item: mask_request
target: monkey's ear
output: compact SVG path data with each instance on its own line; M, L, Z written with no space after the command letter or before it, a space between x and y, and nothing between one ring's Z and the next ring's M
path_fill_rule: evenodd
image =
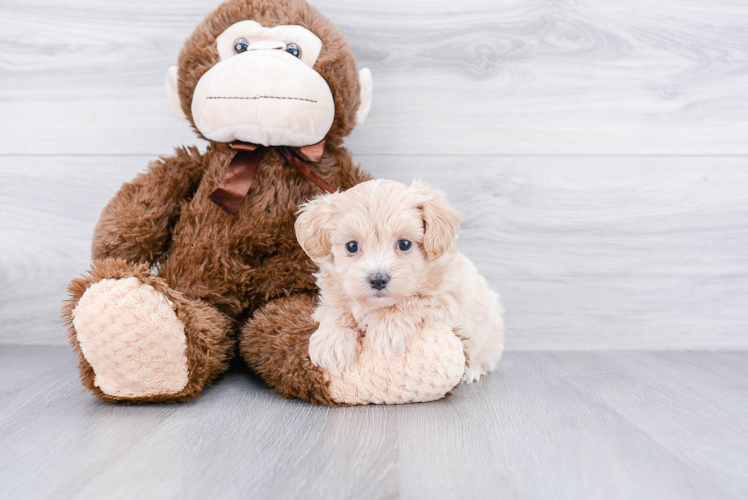
M410 187L423 196L418 201L418 207L421 211L424 223L423 247L430 261L436 260L453 247L456 239L456 233L461 219L459 214L448 202L445 194L441 191L415 180Z
M361 92L361 102L357 112L356 120L357 124L363 124L369 113L371 108L373 93L373 81L371 72L369 68L364 68L359 71L359 80Z
M327 195L320 196L300 206L297 219L295 223L295 230L297 239L302 248L313 261L318 262L331 252L331 236L328 225L332 212L332 201L339 193L335 193Z
M181 107L178 91L178 66L170 66L167 71L166 85L165 85L167 96L172 108L173 113L176 117L184 120L188 120Z

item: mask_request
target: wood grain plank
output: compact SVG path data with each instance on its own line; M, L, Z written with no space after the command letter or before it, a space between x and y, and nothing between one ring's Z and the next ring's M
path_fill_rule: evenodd
M414 2L404 4L395 0L372 3L341 0L320 0L313 3L332 19L350 39L360 65L374 70L375 100L371 116L348 143L355 153L442 154L748 154L748 29L748 4L723 0L592 2L517 0L498 3L488 0ZM198 22L219 2L211 0L132 2L69 0L65 2L9 0L0 5L0 114L1 154L163 154L195 137L186 125L171 116L163 89L166 68L175 63L180 46Z
M496 375L457 390L454 397L443 402L414 406L412 412L402 413L399 421L403 498L491 497L500 492L501 498L609 498L613 499L716 498L742 498L748 482L745 427L738 422L745 419L745 409L735 410L736 393L721 401L710 394L720 379L699 376L696 386L679 382L687 370L687 363L663 373L654 363L661 354L626 353L573 353L509 352ZM677 364L701 353L666 353ZM606 390L613 386L620 394L615 400ZM723 431L715 430L724 422L728 427ZM718 364L721 353L711 359ZM642 421L655 425L646 428Z
M445 189L454 205L465 215L458 243L502 296L507 310L508 348L512 349L747 349L748 246L748 176L744 157L444 157L364 155L356 157L376 175L408 182L416 176ZM58 312L69 280L87 270L91 235L101 209L122 183L144 168L150 157L5 157L0 159L4 182L0 184L0 272L0 343L65 343Z
M0 346L0 359L12 355L38 370L50 353L67 361L43 377L30 372L22 385L9 392L3 379L0 385L0 498L11 498L273 498L393 498L397 490L396 407L330 409L283 399L245 371L237 370L215 383L199 398L186 404L125 406L101 403L88 393L82 393L75 364L67 348Z
M395 435L396 423L386 416L397 409L382 407L372 410L359 408L338 412L325 408L317 408L299 401L289 402L255 382L247 384L247 375L228 375L197 404L177 409L178 415L168 416L147 439L119 449L117 461L84 484L77 494L81 498L104 498L108 496L136 496L140 498L195 498L206 495L222 498L393 498L397 490ZM97 449L100 443L92 442L90 446ZM204 458L212 454L215 460ZM339 477L343 470L346 479Z
M483 498L626 499L688 500L744 498L748 483L748 434L746 428L745 379L738 386L725 381L724 372L731 367L740 372L748 365L748 353L538 352L507 352L497 372L477 383L458 387L449 399L431 403L384 407L324 408L282 399L245 371L235 368L198 398L184 404L125 406L105 404L80 390L74 358L65 346L0 346L0 362L14 360L15 366L3 369L0 379L0 498L154 498L411 499ZM12 372L16 379L9 383L5 376Z
M585 365L614 375L603 378L575 381L578 388L594 392L631 422L669 450L682 461L714 478L737 498L746 498L748 494L748 449L745 444L748 433L745 423L748 419L748 378L731 380L720 373L728 370L734 372L745 371L745 358L741 356L736 358L725 357L711 353L692 353L684 354L659 352L616 355L605 354L594 359L587 358ZM719 424L705 426L706 422Z

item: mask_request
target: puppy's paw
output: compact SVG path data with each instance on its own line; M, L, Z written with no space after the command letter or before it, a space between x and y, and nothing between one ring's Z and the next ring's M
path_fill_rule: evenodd
M481 377L481 376L486 374L486 372L480 369L473 368L468 366L465 371L463 378L463 382L468 383L477 382Z
M354 359L356 354L358 339L358 333L353 330L345 328L326 328L321 325L319 329L310 337L309 350L310 359L313 364L326 370L333 376L339 376Z
M416 328L415 323L405 316L392 314L382 314L372 319L367 327L366 334L366 342L371 349L387 357L390 357L404 349L413 335L415 334Z

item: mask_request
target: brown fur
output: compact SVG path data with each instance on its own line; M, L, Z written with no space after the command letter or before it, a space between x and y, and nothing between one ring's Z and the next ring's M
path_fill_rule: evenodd
M288 398L300 398L315 404L336 405L320 388L329 386L321 369L313 365L308 357L309 339L319 325L310 318L315 308L314 298L310 295L299 295L272 301L261 307L243 328L240 343L240 352L249 365L271 386L281 395Z
M270 151L263 160L250 191L236 213L228 217L207 198L222 180L234 152L225 144L211 142L203 156L194 148L178 148L175 155L151 163L148 171L123 186L104 211L95 230L92 249L94 262L90 275L71 282L70 297L63 310L71 342L80 359L81 376L85 386L106 401L124 400L105 395L93 383L93 370L82 355L72 323L72 311L88 286L102 279L136 276L177 303L177 315L186 325L190 379L187 387L177 395L126 400L131 401L182 401L195 396L227 367L233 352L234 332L257 310L255 317L240 329L242 353L249 365L282 395L324 404L334 404L325 393L326 385L320 370L309 363L307 347L313 328L310 317L317 288L311 273L316 269L298 245L294 231L297 206L322 192L293 168L275 151ZM218 61L214 39L231 24L251 18L268 27L280 24L300 24L315 33L324 44L315 68L331 87L336 107L335 122L327 135L324 158L313 168L326 180L344 190L371 177L353 164L350 153L339 145L353 127L360 100L357 68L349 45L335 26L302 0L230 0L211 13L186 42L179 59L179 91L183 109L189 118L192 94L200 76Z

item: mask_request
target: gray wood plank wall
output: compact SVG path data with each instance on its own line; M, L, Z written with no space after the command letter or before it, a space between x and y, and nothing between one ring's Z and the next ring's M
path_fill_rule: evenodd
M360 65L374 71L375 98L371 116L346 142L357 160L376 175L408 181L415 175L445 189L465 217L459 244L505 299L509 349L746 349L748 340L748 3L728 0L664 0L600 1L480 0L428 2L321 0L312 2L339 25L352 43ZM158 155L169 154L176 145L198 143L189 127L172 116L162 87L167 66L175 64L181 44L216 1L4 0L0 6L0 321L0 343L64 343L64 333L57 318L67 281L87 269L91 231L102 208L118 187Z

